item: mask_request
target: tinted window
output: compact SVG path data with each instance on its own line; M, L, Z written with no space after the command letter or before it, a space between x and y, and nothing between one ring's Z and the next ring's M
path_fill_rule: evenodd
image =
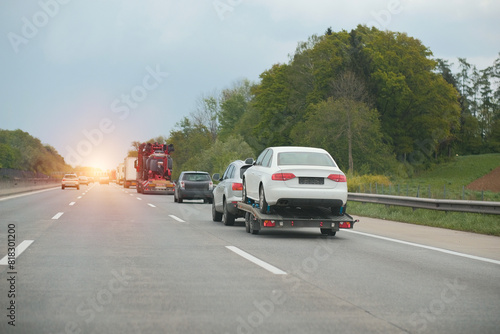
M75 175L71 174L67 174L63 177L66 179L75 179L78 177Z
M208 174L202 173L186 173L185 175L184 173L182 180L189 181L210 181L210 177Z
M268 150L267 154L264 157L262 162L262 166L266 167L270 167L271 163L271 159L272 159L273 152L272 150Z
M262 160L263 160L265 156L268 151L268 149L267 149L263 151L259 156L256 161L255 165L260 165L262 164Z
M310 152L283 152L278 154L278 165L306 165L319 166L336 167L334 162L329 155L324 153Z
M230 179L234 178L235 171L235 167L234 165L230 165L229 173L228 174L228 178Z
M227 179L229 174L230 174L230 170L232 166L233 165L229 165L223 175L221 179L222 180Z

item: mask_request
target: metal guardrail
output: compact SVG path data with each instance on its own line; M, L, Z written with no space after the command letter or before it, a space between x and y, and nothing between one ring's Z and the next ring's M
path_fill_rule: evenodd
M414 209L418 208L423 209L457 212L464 212L490 214L500 214L500 202L477 201L459 200L433 199L402 196L396 196L372 194L356 193L348 193L348 200L367 203L372 203L389 205L411 207Z

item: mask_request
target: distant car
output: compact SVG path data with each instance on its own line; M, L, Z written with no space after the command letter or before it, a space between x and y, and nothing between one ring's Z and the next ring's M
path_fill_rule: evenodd
M77 175L75 174L65 174L62 180L61 187L63 190L67 187L73 187L79 189L79 179Z
M243 193L244 199L250 199L258 203L261 212L266 213L274 206L293 207L330 207L333 214L340 215L344 214L347 197L347 184L345 175L337 166L334 160L326 150L318 148L302 147L268 147L260 154L253 166L246 171L243 177Z
M224 225L234 225L235 218L244 217L244 212L237 208L237 202L241 202L243 193L242 177L244 172L251 166L253 161L247 163L241 160L237 160L230 163L221 177L218 173L214 174L212 178L214 181L219 182L213 191L214 199L212 205L212 217L213 221L223 221Z
M102 184L108 184L109 186L109 177L107 176L102 176L101 178L100 176L99 183Z
M213 183L210 176L207 172L199 171L185 171L180 174L178 181L175 182L174 197L174 201L181 203L185 200L203 199L205 203L212 203L213 199Z
M79 183L82 184L88 185L89 184L89 180L88 177L84 176L80 176L79 179Z
M88 177L89 184L95 182L93 177Z

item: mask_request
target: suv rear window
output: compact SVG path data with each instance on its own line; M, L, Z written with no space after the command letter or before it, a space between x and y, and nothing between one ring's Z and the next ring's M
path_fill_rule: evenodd
M210 181L210 177L209 174L203 173L188 173L184 174L182 179L185 181Z

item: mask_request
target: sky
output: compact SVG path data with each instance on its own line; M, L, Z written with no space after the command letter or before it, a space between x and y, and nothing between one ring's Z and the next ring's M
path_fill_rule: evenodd
M257 83L260 74L277 63L287 63L298 44L314 34L322 35L329 26L333 31L350 30L361 24L385 30L403 32L419 40L433 52L434 57L446 59L455 64L460 56L481 69L491 66L500 53L500 0L353 0L349 1L331 0L182 0L1 0L0 7L0 129L20 129L56 148L69 164L112 169L123 161L133 141L145 141L158 136L168 136L178 122L196 110L196 103L201 97L217 93L244 78Z

